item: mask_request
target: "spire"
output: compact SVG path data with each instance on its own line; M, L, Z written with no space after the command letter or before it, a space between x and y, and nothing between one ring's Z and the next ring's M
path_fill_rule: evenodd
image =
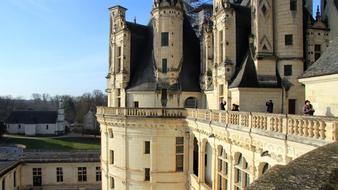
M316 19L317 21L321 20L321 14L319 10L319 5L317 6Z

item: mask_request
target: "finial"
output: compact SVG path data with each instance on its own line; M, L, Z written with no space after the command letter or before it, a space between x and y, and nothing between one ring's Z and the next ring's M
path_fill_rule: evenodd
M134 22L136 25L137 22L136 15L134 18Z

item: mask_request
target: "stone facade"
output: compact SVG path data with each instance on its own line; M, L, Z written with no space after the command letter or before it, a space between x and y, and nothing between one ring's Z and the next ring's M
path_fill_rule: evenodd
M322 118L284 115L238 112L229 112L212 110L180 109L168 109L98 108L97 116L102 128L102 169L103 174L102 189L139 189L201 189L205 190L216 189L244 189L257 178L267 172L269 168L278 165L284 165L304 154L321 146L338 140L338 118Z
M16 190L20 189L25 190L37 189L54 190L77 190L82 189L93 190L97 190L101 189L101 168L99 160L99 152L84 152L27 152L14 156L13 154L5 155L1 155L0 166L0 190Z
M193 100L195 107L213 109L219 109L220 102L227 102L227 109L230 110L232 104L238 104L242 111L265 111L261 108L258 109L257 104L264 106L267 100L272 100L276 106L275 113L301 114L305 91L303 85L297 81L306 68L318 59L328 46L329 31L319 12L314 20L312 13L312 1L300 1L296 0L284 1L226 1L214 0L212 17L205 16L203 20L198 22L199 32L199 39L192 33L193 29L190 24L181 1L160 1L154 1L150 24L146 26L125 21L126 8L118 6L110 8L110 21L111 19L109 69L107 89L109 102L108 107L185 107L189 101ZM261 92L266 97L253 96L257 91ZM252 103L246 104L246 97L250 97ZM140 53L140 46L144 47L144 52ZM210 9L210 5L205 7L206 11ZM199 50L192 54L194 48ZM204 11L203 6L200 11Z

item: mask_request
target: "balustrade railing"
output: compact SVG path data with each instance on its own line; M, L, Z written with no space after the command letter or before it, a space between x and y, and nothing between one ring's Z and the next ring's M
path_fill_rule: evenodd
M120 108L102 107L98 107L97 110L97 115L117 116L134 117L162 117L171 118L169 117L175 118L179 118L179 117L183 118L187 116L187 111L183 109L171 109L151 108Z
M338 118L293 115L273 114L261 113L239 112L232 112L215 110L199 109L173 109L151 108L118 108L98 107L97 111L97 115L111 116L140 117L153 117L176 118L187 118L212 123L218 123L223 125L221 126L233 125L248 128L253 130L257 130L299 137L328 141L338 141Z
M332 141L338 141L338 118L319 117L313 116L289 115L276 114L260 113L236 112L231 112L215 110L209 110L187 109L187 118L194 119L202 121L223 123L223 126L228 125L235 125L247 128L276 133L288 135L292 135L298 137L302 137L319 140ZM210 114L212 118L208 119Z

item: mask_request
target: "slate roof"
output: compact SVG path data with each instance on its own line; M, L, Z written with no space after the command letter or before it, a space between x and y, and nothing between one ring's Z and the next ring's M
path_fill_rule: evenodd
M157 86L155 76L155 63L153 49L153 27L151 23L147 26L145 26L133 23L127 22L127 27L131 34L131 77L127 89L128 92L137 91L153 91L157 90ZM200 64L200 45L199 40L189 22L187 16L184 17L183 32L183 59L182 68L177 85L170 87L174 90L177 90L199 92L200 90L199 84Z
M253 47L250 47L249 42L249 37L251 34L251 15L250 8L234 4L230 4L236 11L236 48L237 56L236 54L237 63L235 67L235 73L230 84L230 88L240 88L238 87L247 88L276 88L280 87L280 77L258 76L255 65L254 60Z
M57 118L58 114L56 111L16 111L12 112L5 122L5 123L10 124L54 124L57 122Z
M305 71L301 78L307 78L327 75L338 74L338 37L337 37L332 41L331 41L329 46L320 58Z
M279 77L275 78L275 77L271 78L266 76L265 77L259 76L257 74L252 52L251 47L247 52L240 69L239 71L233 80L230 86L230 88L237 88L241 87L246 88L280 88L281 86L281 81Z
M319 148L312 151L292 161L286 166L278 165L271 168L268 173L262 176L255 181L249 186L248 190L296 190L300 189L305 190L334 190L338 185L338 143L336 142Z

